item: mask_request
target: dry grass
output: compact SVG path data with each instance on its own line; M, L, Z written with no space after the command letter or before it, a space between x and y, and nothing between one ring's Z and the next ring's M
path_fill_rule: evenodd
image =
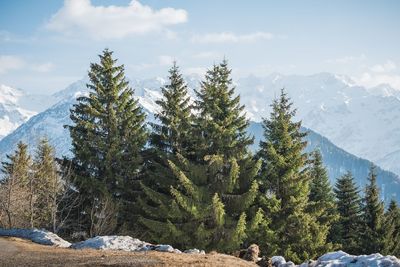
M25 240L14 238L0 238L0 266L32 266L36 267L55 266L208 266L245 267L258 266L254 264L231 256L214 253L203 255L196 255L178 254L162 252L131 252L90 250L92 249L80 250L66 249L39 245Z

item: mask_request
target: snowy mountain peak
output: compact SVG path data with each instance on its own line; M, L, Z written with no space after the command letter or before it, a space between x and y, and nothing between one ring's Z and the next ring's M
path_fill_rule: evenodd
M2 84L0 87L0 139L9 134L10 133L37 113L45 110L57 101L51 97L40 95L35 95L29 94L22 90L18 89Z
M356 82L349 77L345 75L343 75L335 74L335 78L340 81L347 86L350 87L356 86Z
M9 86L1 84L0 87L0 103L5 105L16 104L21 96L25 94L24 93L22 90L13 88Z
M5 85L0 85L0 139L10 133L36 113L35 111L24 109L19 103L21 99L25 94L22 90L13 88L9 86Z

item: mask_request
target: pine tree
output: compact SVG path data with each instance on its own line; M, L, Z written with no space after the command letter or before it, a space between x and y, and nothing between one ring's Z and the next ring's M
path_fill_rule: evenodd
M162 92L163 98L156 101L160 108L160 112L155 116L159 123L151 123L154 132L151 135L151 145L161 151L167 153L174 154L179 153L184 156L187 156L190 152L191 129L192 121L190 98L188 94L187 86L175 61L169 72L169 83L162 88Z
M354 181L353 175L349 172L337 180L334 190L336 196L339 215L339 219L335 224L332 230L333 241L341 245L342 249L348 253L353 254L358 254L360 251L360 226L362 218L361 217L361 199L359 195L359 190Z
M168 214L168 210L156 209L152 208L158 206L156 198L166 199L172 202L172 197L170 191L171 186L175 186L177 182L172 171L169 166L168 159L175 157L177 153L186 156L191 155L192 125L192 120L190 100L187 90L187 86L177 66L175 62L169 71L168 84L162 88L163 97L157 103L161 110L156 114L157 122L150 123L153 131L150 136L150 147L146 152L144 173L141 185L143 189L143 193L138 202L141 209L141 217L153 220L164 221ZM156 242L169 242L168 238L159 236L152 234L154 230L158 233L158 229L150 229L150 231L138 231L146 233L142 238ZM155 197L153 191L158 193L160 197ZM152 210L149 215L147 210ZM146 230L149 227L144 226ZM149 236L145 236L148 232Z
M326 169L323 165L322 156L319 150L316 150L311 153L309 172L311 178L309 200L309 210L318 221L321 227L321 231L317 234L323 238L319 241L325 245L319 248L318 254L321 255L333 249L335 247L331 243L326 241L332 225L338 219L338 215L336 209L335 196L329 180L328 174Z
M195 107L198 112L194 120L193 132L192 137L194 146L193 153L185 156L179 153L169 155L166 165L163 161L161 165L165 166L172 172L172 176L164 175L163 181L155 184L160 185L157 190L144 184L143 190L150 201L141 204L148 213L146 218L142 218L142 222L149 230L152 236L160 242L167 242L181 248L196 247L209 250L231 251L239 248L246 238L246 225L250 219L245 213L253 203L257 195L258 185L254 178L258 170L259 164L251 158L247 151L248 145L252 140L245 133L248 122L242 113L244 107L239 105L240 97L234 97L234 89L231 85L230 72L225 61L219 65L214 66L207 74L201 90L198 94L199 98Z
M70 116L74 125L68 127L72 140L72 145L74 172L76 176L76 185L79 189L81 194L88 197L82 207L85 217L89 224L92 219L87 216L93 212L93 208L100 206L104 208L116 205L120 207L115 215L119 217L120 224L124 221L129 221L129 213L125 212L134 200L139 186L135 182L139 174L142 161L141 152L147 140L147 133L145 123L145 115L133 96L133 91L125 77L123 65L116 65L117 60L113 59L111 50L105 49L100 57L100 63L92 63L89 72L90 83L86 86L91 90L88 96L82 96L77 99L78 103L74 105ZM98 217L99 211L93 213ZM115 202L110 205L110 201Z
M380 195L376 180L377 179L376 168L374 165L371 165L368 179L369 183L365 189L365 193L363 209L362 239L362 252L365 254L377 253L382 251L384 247L384 239L383 241L384 233L384 204L380 199Z
M47 139L42 139L38 145L33 164L33 174L35 182L35 193L37 197L35 205L35 209L38 211L35 219L38 227L48 229L54 232L56 231L57 216L58 202L58 198L63 189L62 181L59 172L59 167L55 159L55 152L53 147L49 143Z
M31 169L32 162L28 152L28 148L26 144L19 142L15 153L11 155L7 155L7 160L2 163L2 171L4 175L3 179L1 181L1 199L0 204L2 213L4 213L4 218L1 218L4 226L9 228L16 227L23 228L34 227L34 221L33 219L34 215L33 204L35 200L31 188L33 184L33 179L30 171Z
M311 155L309 172L311 177L310 190L309 201L316 203L320 207L318 208L324 211L318 219L323 223L329 221L334 214L335 204L335 196L331 185L329 179L328 174L326 169L323 165L322 156L319 150L315 150Z
M400 209L395 200L391 200L388 209L385 214L384 221L384 247L381 253L384 255L393 255L397 257L400 257Z
M207 71L204 81L202 81L200 91L196 91L198 99L195 104L195 108L198 114L195 124L196 133L193 137L197 139L197 155L200 162L208 155L225 155L226 158L244 156L247 152L248 146L253 143L253 138L249 137L246 130L250 123L246 118L244 112L244 106L240 104L240 96L235 96L235 88L232 84L232 80L230 77L231 71L228 67L228 61L224 60L220 65L214 65L212 69Z
M261 194L266 195L273 195L272 199L279 200L280 206L277 211L268 214L272 219L271 227L276 235L278 253L296 262L301 262L307 259L315 257L319 247L324 245L325 237L317 234L321 232L321 227L312 214L307 211L308 207L309 185L310 176L307 172L307 154L303 152L306 142L302 139L307 135L300 130L301 122L292 122L296 111L292 109L292 104L282 88L280 97L273 102L270 118L263 121L264 133L264 140L260 142L260 149L258 156L262 161L262 166L259 179L261 184Z

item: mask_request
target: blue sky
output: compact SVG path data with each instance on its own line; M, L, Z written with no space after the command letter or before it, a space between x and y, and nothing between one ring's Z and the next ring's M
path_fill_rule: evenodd
M367 86L387 83L400 90L400 1L392 0L370 1L366 0L326 1L275 1L255 0L251 1L207 0L197 1L143 0L139 1L121 0L0 0L0 83L18 87L30 92L41 93L52 93L85 76L90 64L105 47L110 48L125 66L127 75L131 78L148 78L154 76L165 76L171 61L175 59L185 73L203 73L205 69L225 56L229 61L235 77L250 75L262 76L274 72L286 74L312 74L324 71L351 76L357 83Z

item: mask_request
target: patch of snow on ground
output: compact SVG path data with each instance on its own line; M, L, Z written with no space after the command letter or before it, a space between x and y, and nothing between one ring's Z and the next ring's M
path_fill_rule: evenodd
M350 255L345 252L341 251L332 252L325 254L318 259L318 261L324 262L325 261L330 261L339 260L344 257L349 257Z
M151 250L147 248L152 245L151 244L141 241L138 239L133 238L129 236L96 236L98 237L91 238L87 240L73 244L71 247L75 249L81 249L88 248L104 250L113 250L134 251L144 251Z
M368 255L353 256L342 251L335 251L337 252L332 252L322 255L317 261L313 261L309 263L304 263L298 266L305 267L344 267L348 266L357 267L400 267L400 260L393 256L383 256L379 253ZM272 263L274 267L282 267L287 266L291 262L286 262L284 258L280 256L272 257ZM288 266L296 266L291 264Z
M45 230L33 229L4 229L0 228L0 236L18 237L19 238L28 239L32 241L33 242L44 245L48 245L67 248L71 246L71 243L68 242L64 240L57 235L51 232Z
M286 263L286 261L284 257L280 256L273 256L271 259L271 261L273 265L277 265Z
M146 251L155 250L153 251L176 253L183 253L179 250L174 248L170 245L161 244L159 245L154 245L129 236L98 236L78 243L72 244L71 248L78 249L83 249L87 248L105 250L120 250L133 252ZM205 252L197 249L186 250L185 253L196 254L205 254Z
M204 255L206 254L204 250L194 249L187 249L189 250L185 250L184 253L191 254L199 254Z

